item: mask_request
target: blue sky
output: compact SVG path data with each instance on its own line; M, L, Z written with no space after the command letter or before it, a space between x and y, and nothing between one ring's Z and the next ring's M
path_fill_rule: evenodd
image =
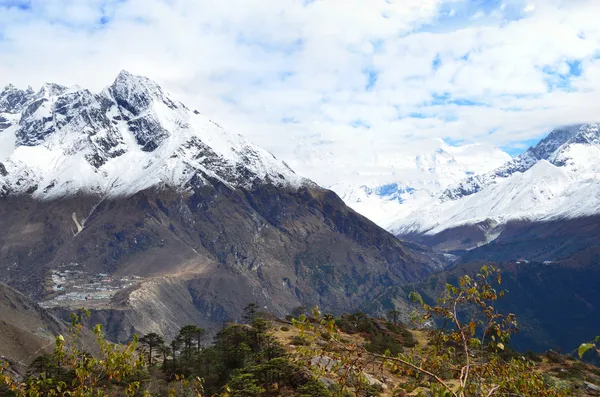
M513 155L521 152L558 125L596 121L600 99L600 2L592 0L277 0L87 0L0 0L0 84L38 87L46 81L80 85L98 91L111 82L121 68L150 77L193 107L210 116L227 128L244 134L310 176L317 175L325 184L371 167L377 169L399 154L434 150L441 140L457 143L479 142L500 147Z

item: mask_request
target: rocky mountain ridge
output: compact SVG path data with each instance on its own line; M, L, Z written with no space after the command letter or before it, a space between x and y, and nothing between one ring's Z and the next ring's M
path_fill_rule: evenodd
M251 144L241 136L228 133L208 118L174 100L151 80L122 71L112 85L97 95L79 87L68 88L57 84L45 84L37 94L30 89L22 91L10 86L0 93L0 116L3 123L0 138L0 195L30 194L42 199L72 195L78 193L99 194L106 197L127 196L153 186L167 186L182 190L208 183L207 179L217 179L232 187L266 181L279 185L302 186L311 182L295 174L289 167L269 153Z
M582 145L600 147L600 124L585 124L564 127L554 130L537 144L529 149L524 153L491 172L471 177L457 185L449 188L441 196L442 201L455 200L476 193L484 188L518 172L523 173L530 169L538 162L544 160L556 166L566 166L578 160L569 153L574 145Z

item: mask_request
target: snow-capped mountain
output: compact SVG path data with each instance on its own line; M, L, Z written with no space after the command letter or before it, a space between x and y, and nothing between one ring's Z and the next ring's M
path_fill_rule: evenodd
M229 133L205 116L174 100L153 81L122 71L112 85L97 95L77 86L69 88L55 84L45 84L37 94L31 89L21 90L9 85L0 94L0 196L25 193L45 199L81 193L93 193L109 197L130 195L150 187L164 185L179 189L202 184L210 180L218 180L231 187L246 186L267 181L276 185L297 187L310 182L297 175L285 164L266 151L253 145L238 135Z
M256 302L274 314L283 315L294 307L318 304L333 312L349 311L380 293L386 286L418 281L446 265L446 258L429 250L406 244L346 206L337 195L299 176L271 154L226 131L206 117L176 101L151 80L122 72L111 86L97 94L81 88L47 84L37 92L8 87L0 93L0 231L0 280L50 307L65 308L86 306L88 293L93 294L94 306L113 340L128 340L136 333L158 332L171 337L171 331L191 322L212 330L222 323L239 317L246 302Z
M423 205L438 197L446 189L470 176L488 172L512 159L509 155L496 147L480 144L472 144L460 146L452 146L440 139L426 142L420 142L420 147L428 148L416 154L411 150L386 159L386 163L382 165L382 175L362 175L361 180L372 180L371 184L358 184L354 181L338 183L330 187L351 207L380 225L385 227L397 219L406 216Z
M445 230L462 226L485 223L490 226L488 240L492 240L500 234L503 225L510 221L531 221L536 222L576 218L600 214L600 128L600 124L586 124L557 129L524 153L491 172L472 177L446 190L439 198L427 203L404 218L398 219L389 226L390 230L399 235L418 234L435 235Z
M600 136L598 132L598 124L588 124L564 127L554 130L545 138L536 145L492 172L471 177L457 185L450 188L442 194L443 200L454 200L475 193L492 184L517 172L523 173L532 167L540 160L546 160L557 166L573 165L578 164L580 168L594 166L594 158L588 158L588 154L595 155L595 148L600 147ZM579 145L574 149L574 145ZM588 149L580 149L585 147ZM576 150L584 150L579 152ZM583 152L591 152L587 154Z

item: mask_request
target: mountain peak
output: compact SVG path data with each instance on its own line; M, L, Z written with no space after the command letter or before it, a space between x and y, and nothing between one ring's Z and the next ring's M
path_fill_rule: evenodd
M154 87L160 88L157 83L147 77L135 75L125 70L121 70L113 82L112 87L119 86L125 86L133 88L146 89L150 87L156 88Z
M152 106L153 101L161 102L168 107L172 109L181 108L186 109L183 104L173 101L162 89L156 82L146 77L134 75L127 71L122 70L108 90L110 94L120 107L133 116L137 116L149 110Z
M159 84L147 77L133 74L125 70L121 70L110 87L115 88L120 88L127 89L131 91L144 91L147 93L159 93L162 95L164 95L163 91Z
M228 133L206 117L193 112L179 102L175 102L161 87L150 79L122 71L111 86L97 95L76 85L70 88L57 84L45 84L38 93L31 95L19 90L9 91L12 96L0 94L0 113L13 112L0 119L0 130L9 146L3 147L3 171L0 177L0 195L27 194L45 198L68 196L80 192L118 196L133 194L150 187L169 187L178 190L192 190L203 185L219 182L232 188L265 183L281 186L302 186L307 182L266 151L253 145L240 136Z
M68 89L68 87L59 84L53 83L46 83L44 84L43 84L38 94L38 96L45 98L48 98L54 96L60 95L60 94Z
M121 79L132 79L136 77L131 73L128 71L124 69L122 69L118 74L116 79L118 80Z
M21 90L9 83L0 93L0 113L6 112L9 113L15 113L21 110L26 103L30 100L34 93L30 86L27 90Z
M589 145L600 144L600 124L596 123L589 123L585 124L569 125L555 129L551 132L535 146L531 147L524 153L516 157L512 162L518 166L515 171L523 172L533 165L532 161L547 160L556 165L563 165L557 163L557 159L573 144L578 144Z

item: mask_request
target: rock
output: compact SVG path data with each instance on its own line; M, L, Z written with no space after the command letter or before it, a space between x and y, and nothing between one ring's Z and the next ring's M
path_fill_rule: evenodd
M592 383L586 381L585 383L584 381L584 387L586 391L590 391L596 393L600 393L600 386L598 386Z
M372 375L367 373L364 373L364 376L368 383L372 386L378 386L384 389L387 389L387 385L383 382L379 380Z

